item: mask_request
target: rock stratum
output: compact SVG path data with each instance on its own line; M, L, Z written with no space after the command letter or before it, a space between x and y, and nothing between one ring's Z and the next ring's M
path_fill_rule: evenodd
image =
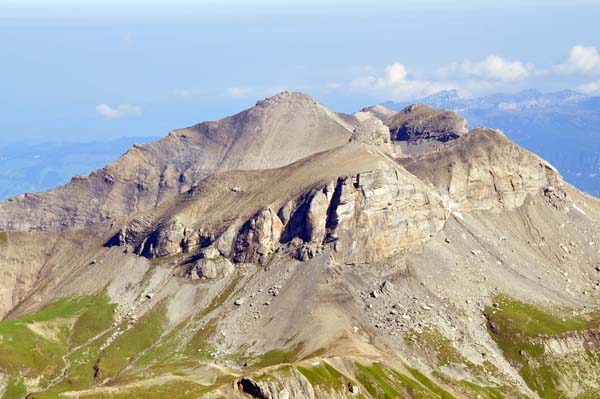
M0 310L0 391L3 398L359 398L592 398L600 396L600 229L600 202L565 183L554 166L510 141L500 130L482 128L468 131L466 120L451 112L414 104L396 113L378 105L351 115L335 114L305 94L284 92L232 117L176 130L158 142L135 147L107 167L49 192L25 195L0 203Z

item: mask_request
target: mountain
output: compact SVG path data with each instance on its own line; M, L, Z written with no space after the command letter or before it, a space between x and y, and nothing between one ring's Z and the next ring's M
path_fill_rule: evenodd
M579 188L596 196L600 196L600 108L600 97L594 97L569 90L551 93L545 93L532 89L513 94L497 94L471 99L461 98L456 90L443 91L417 101L433 107L454 110L469 120L471 126L487 126L501 129L515 142L542 156L558 168L567 180ZM400 110L407 106L408 102L397 103L389 102L382 104L391 109Z
M233 169L258 169L282 166L315 152L322 151L345 143L351 135L351 127L338 115L331 112L311 98L302 94L285 92L266 100L258 102L256 106L231 117L213 122L207 122L171 132L167 137L157 142L143 145L136 145L116 161L86 177L75 177L68 185L40 194L27 194L12 198L0 205L0 230L33 230L64 229L74 227L85 227L149 209L178 193L187 191L204 178L217 172Z
M382 120L382 121L394 115L397 112L381 105L376 105L367 107L356 113L355 116L361 121L375 117L374 118Z
M103 166L120 156L130 147L136 143L152 141L156 138L148 137L126 137L117 140L102 142L63 143L57 142L38 144L12 144L0 148L0 199L5 199L27 192L41 192L67 183L73 175L88 173Z
M1 202L0 279L0 386L3 398L321 398L588 398L600 396L600 313L600 201L570 186L550 163L511 141L501 130L486 128L466 129L467 121L457 113L414 104L391 116L381 106L352 115L335 114L302 93L282 93L230 118L173 131L162 141L134 148L107 167L50 192Z

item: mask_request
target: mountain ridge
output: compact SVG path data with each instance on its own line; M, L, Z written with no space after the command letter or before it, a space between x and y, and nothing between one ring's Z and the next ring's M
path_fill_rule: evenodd
M0 199L4 200L24 193L42 192L65 184L75 175L83 175L104 166L121 155L135 143L154 141L158 139L157 137L125 137L107 141L71 142L49 142L34 144L11 144L0 148Z
M457 91L443 91L416 101L438 108L448 109L458 113L469 121L472 127L489 127L501 129L515 142L540 155L558 167L567 180L579 188L596 196L600 196L600 159L598 155L600 148L600 129L600 114L599 110L600 98L568 90L542 94L539 90L532 89L512 94L499 93L477 98L462 98ZM404 108L409 102L394 103L388 102L383 104L396 110Z
M72 189L94 194L93 179L112 179L113 192L99 190L103 204L122 204L122 197L133 201L109 219L89 219L99 206L64 197L60 203L40 202L39 209L27 208L32 202L0 202L3 225L18 227L0 233L0 315L0 393L28 399L134 397L317 399L334 398L579 398L600 393L600 378L594 365L600 360L599 310L600 306L600 201L570 186L550 163L511 141L500 130L485 128L466 129L466 120L454 112L411 105L395 116L378 106L347 117L326 110L305 95L285 93L238 116L174 131L168 138L169 146L139 145L125 155L126 172L108 168L72 183ZM183 183L162 160L173 159L188 168ZM68 210L80 218L67 225L56 224ZM299 149L279 145L290 137L303 143ZM274 157L268 168L262 160L270 154ZM234 150L240 136L240 145L246 152Z
M155 143L134 146L116 161L86 177L75 177L69 184L43 194L25 194L0 203L0 230L37 230L79 228L107 221L134 212L150 208L178 193L189 190L195 183L218 171L243 168L250 169L282 166L309 154L344 144L349 139L351 132L346 122L304 94L284 92L260 103L254 107L233 116L214 122L206 122L172 132L165 138ZM27 212L16 222L8 224L10 209L18 210L27 208ZM67 201L78 205L59 210L59 215L44 215L44 208L60 208ZM298 127L306 122L312 129L299 131ZM314 138L303 137L302 134L312 134ZM263 139L256 139L256 134L263 134ZM277 136L279 131L285 131L285 135ZM236 132L233 136L227 133Z

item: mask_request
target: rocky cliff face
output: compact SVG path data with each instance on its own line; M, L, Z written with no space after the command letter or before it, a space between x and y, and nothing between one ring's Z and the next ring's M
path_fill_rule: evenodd
M439 196L427 192L425 187L397 170L377 170L338 180L336 191L340 197L333 198L330 204L329 236L336 240L334 247L341 256L350 260L363 259L370 261L380 261L426 241L440 230L446 219L447 213Z
M404 166L412 173L435 186L446 200L449 208L453 210L476 210L497 208L512 209L522 205L528 195L534 195L545 190L558 189L564 184L555 168L545 161L508 140L500 131L489 129L476 129L447 144L442 151L431 152L423 155L403 160Z
M274 210L269 207L259 211L254 217L243 225L235 241L233 249L233 256L236 261L241 262L256 263L265 264L269 257L278 247L285 226L281 221Z
M282 222L271 209L262 210L242 231L241 237L235 245L239 260L264 263L264 255L271 253L282 244L289 244L295 248L297 258L304 259L320 254L329 243L340 258L349 261L380 261L426 241L441 229L447 215L440 198L424 191L424 187L394 169L380 169L351 176L341 177L291 203L287 204L277 212L287 223ZM249 235L266 238L254 245L245 238ZM247 256L258 253L258 257Z
M338 390L327 387L312 385L308 378L295 368L292 368L274 373L261 380L254 380L251 378L241 378L236 383L237 388L242 397L250 397L258 399L284 399L295 398L318 399L349 399L358 396L359 392L358 388L350 384L350 388L346 387Z
M303 260L319 255L326 248L333 248L339 259L348 262L378 262L428 241L440 231L451 212L496 209L514 209L522 205L527 197L542 193L553 196L554 204L564 200L563 184L559 174L552 166L509 141L501 132L489 129L478 129L464 134L464 120L432 110L432 115L426 116L427 109L408 107L401 117L408 120L420 143L429 149L420 155L400 158L400 165L385 156L388 129L378 120L373 118L360 122L351 140L368 143L350 145L351 150L332 151L318 161L297 164L283 169L277 174L257 172L254 178L262 183L248 193L237 187L228 191L218 200L227 203L235 197L238 208L229 215L222 214L214 220L184 217L180 211L170 212L152 222L144 218L131 220L108 244L120 245L148 258L158 258L181 254L195 254L202 258L218 256L236 263L252 263L267 264L275 253L282 251ZM347 171L353 170L350 158L368 151L377 163L362 172L329 176L309 171L319 161L321 167L328 168L342 159L348 159ZM444 122L438 131L460 131L462 135L442 144L430 132L437 117L456 122L451 126ZM185 209L206 207L202 204L210 196L202 185L197 191L204 194L191 198L186 194L178 201L186 204ZM261 201L240 203L260 192L274 190ZM296 183L297 176L289 173L292 168L306 179L301 186ZM435 151L427 146L430 141L438 142ZM216 180L209 185L223 185Z
M440 197L398 166L375 155L383 167L351 175L339 176L326 182L318 175L310 176L309 185L315 188L300 192L290 200L274 197L270 203L255 204L259 207L248 220L238 218L207 235L209 227L194 219L183 225L178 215L173 215L150 228L141 221L135 220L121 230L109 243L133 248L138 254L152 258L169 256L179 253L210 252L209 248L214 248L219 254L236 262L266 264L273 253L283 248L299 259L310 258L322 252L325 246L332 246L342 259L355 260L379 261L426 241L440 230L447 216L447 212ZM285 178L277 183L290 188L294 186L294 178ZM366 150L364 146L354 146L351 155L357 155ZM241 196L243 201L244 193L231 192L229 196ZM335 158L337 153L333 152L328 155ZM201 238L196 232L205 232Z

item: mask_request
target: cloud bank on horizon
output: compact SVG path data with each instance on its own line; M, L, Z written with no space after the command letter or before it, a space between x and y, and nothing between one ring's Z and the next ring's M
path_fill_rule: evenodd
M133 105L126 104L122 104L117 107L112 107L107 104L100 104L96 106L96 111L99 116L109 119L113 119L120 118L128 116L138 116L142 115L143 111L141 107Z
M528 86L528 79L541 77L558 80L567 75L585 79L600 78L600 54L595 46L577 45L572 46L563 62L545 67L538 66L533 63L520 60L511 60L495 54L490 54L479 60L466 59L442 65L430 71L412 74L405 64L397 61L381 68L363 66L359 69L372 72L363 76L357 76L347 81L330 82L318 85L297 85L272 87L246 86L224 88L222 95L234 98L269 96L284 90L303 90L307 91L323 89L348 94L368 95L380 100L406 100L422 98L444 90L457 90L464 98L501 91L517 91ZM564 89L572 89L591 95L600 95L600 80L590 80L572 87L565 86ZM201 96L207 93L190 89L175 89L174 93L179 97Z
M429 74L429 78L423 79L411 78L406 66L399 62L395 62L385 67L383 73L377 76L371 75L356 78L350 82L350 87L354 90L360 92L366 92L376 97L392 100L406 100L424 97L445 90L457 89L463 96L471 96L475 94L485 94L493 91L510 90L525 84L528 78L544 76L560 79L560 75L577 75L590 79L600 76L600 54L595 46L574 45L570 50L568 56L564 62L544 68L527 62L516 60L508 60L500 56L491 54L478 61L465 60L444 65ZM588 94L600 94L600 80L579 84L575 89Z

